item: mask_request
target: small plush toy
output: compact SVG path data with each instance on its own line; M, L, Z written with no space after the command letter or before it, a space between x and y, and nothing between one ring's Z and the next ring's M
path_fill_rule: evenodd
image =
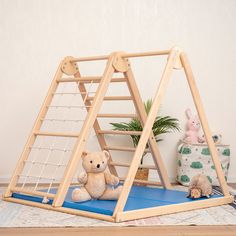
M119 197L122 187L121 185L115 188L119 183L119 178L105 171L107 167L108 161L110 157L109 153L106 150L101 152L92 152L90 153L84 152L82 156L83 161L82 162L83 167L85 171L79 175L78 180L80 184L84 185L79 188L75 188L72 193L72 200L75 202L79 202L86 201L92 199L115 200Z
M206 140L199 134L200 128L201 130L201 125L199 120L197 116L198 115L193 116L191 110L187 108L186 113L188 119L187 126L186 136L184 140L186 142L191 144L202 143Z
M194 176L191 180L189 187L188 198L191 198L195 199L199 198L204 197L204 196L209 198L212 194L212 186L208 179L205 175L201 174L197 174L199 175Z

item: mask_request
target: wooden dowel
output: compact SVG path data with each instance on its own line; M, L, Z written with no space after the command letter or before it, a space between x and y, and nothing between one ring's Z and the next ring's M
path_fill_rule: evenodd
M132 100L132 97L130 96L107 96L106 98L105 96L103 100L110 101L115 101L128 100ZM87 100L89 100L90 101L94 99L94 97L87 97L86 101Z
M109 57L109 55L103 55L101 56L95 56L87 57L75 58L72 60L71 61L72 63L75 62L91 61L100 60L107 60Z
M15 187L11 189L12 191L13 192L26 194L35 196L39 196L53 198L55 197L55 194L53 194L45 192L37 191L23 188Z
M164 50L160 51L147 52L131 53L125 53L122 55L120 56L123 58L140 57L153 56L168 55L170 52L170 50ZM75 58L70 62L79 62L88 61L103 60L107 60L109 57L109 55L103 55L101 56L95 56L87 57Z
M152 181L142 180L134 179L133 183L140 183L148 185L157 186L161 186L163 185L159 182ZM121 182L125 181L126 178L120 177L120 179L119 177L120 181L123 181Z
M117 166L124 167L130 167L130 164L118 162L109 162L109 165ZM154 169L156 170L156 167L152 165L139 165L139 168Z
M101 134L107 134L122 135L141 135L142 133L142 131L126 131L110 130L98 130L98 133Z
M100 118L137 118L137 115L135 114L98 114L97 117Z
M10 202L31 206L38 207L44 209L56 211L65 213L70 214L77 215L85 217L88 217L96 219L105 220L110 222L114 222L115 221L113 217L108 215L100 214L87 211L80 210L76 209L73 209L65 207L53 207L53 206L49 204L45 204L36 202L19 199L10 197L6 198L3 199Z
M104 149L107 150L123 151L135 152L136 148L129 147L117 146L104 146ZM149 149L145 149L145 152L150 152L150 150Z
M57 82L80 82L78 81L85 82L92 82L90 81L96 82L100 82L101 78L101 76L88 76L86 77L75 77L77 78L71 77L58 79Z
M50 105L46 107L49 108L68 108L66 109L75 108L85 108L88 107L83 105L81 106L75 106L71 105L73 106L59 105ZM90 107L92 106L87 106Z
M69 77L71 78L65 78L59 79L56 81L61 83L70 82L75 82L79 83L77 82L86 83L100 83L101 81L101 77L81 77L73 78ZM111 82L115 83L116 82L125 82L128 80L125 78L113 78L112 77Z
M79 134L61 133L47 132L36 132L33 134L40 136L52 136L67 137L72 137L76 138L80 135Z
M126 58L139 57L153 56L168 55L170 52L170 50L162 50L164 51L160 51L146 52L134 53L130 53L122 55L122 58Z

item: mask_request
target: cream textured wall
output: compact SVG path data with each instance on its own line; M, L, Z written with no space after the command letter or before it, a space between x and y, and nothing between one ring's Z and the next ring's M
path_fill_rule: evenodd
M0 181L8 180L18 159L58 64L65 55L81 56L105 54L120 50L131 52L167 49L177 44L185 50L189 56L210 125L213 130L219 131L223 134L224 142L231 145L232 160L229 176L229 181L236 181L236 144L235 140L236 128L235 124L236 118L236 81L235 77L236 57L236 26L236 1L232 0L223 1L217 0L175 0L102 0L98 1L86 0L52 0L48 1L32 0L0 0L0 72L0 104L1 108L0 137L1 154L0 159ZM171 81L169 88L162 105L161 114L174 116L180 119L182 130L184 130L185 118L184 111L186 107L193 107L189 91L181 72L176 72ZM150 67L145 59L142 63L138 59L133 65L137 72L137 82L144 100L150 97L154 94L158 79L156 75L162 73L158 64L158 59L150 59ZM183 136L183 132L166 136L160 147L170 177L173 181L175 174L175 153L178 139ZM128 140L121 139L119 143L124 143Z

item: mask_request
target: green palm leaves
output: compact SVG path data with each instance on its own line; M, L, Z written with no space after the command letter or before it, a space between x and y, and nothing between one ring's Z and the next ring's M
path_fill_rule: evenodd
M152 129L157 142L163 140L158 137L161 134L169 133L174 131L178 131L180 130L179 126L178 119L170 117L171 116L157 116L153 125ZM125 123L127 122L115 123L109 123L113 126L113 130L126 131L142 131L142 126L140 121L136 118L135 118L130 121L131 122ZM152 104L152 100L150 98L145 104L144 102L145 109L147 114L148 114L151 108ZM135 147L137 146L139 141L140 137L139 135L131 135L132 140Z

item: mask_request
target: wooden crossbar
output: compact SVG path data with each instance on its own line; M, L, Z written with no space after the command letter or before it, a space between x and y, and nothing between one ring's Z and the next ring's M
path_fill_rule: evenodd
M119 114L121 113L117 114L103 114L101 113L96 115L98 116L96 117L101 118L137 118L137 115L135 114Z
M46 132L39 131L41 132L34 132L35 135L42 136L50 136L65 137L69 137L76 138L80 135L79 134L63 133Z
M70 82L74 82L89 83L93 82L94 83L100 83L101 81L101 77L78 77L74 78L68 77L70 78L62 78L57 80L57 82L62 83ZM113 83L126 82L127 79L125 78L112 78L111 81Z
M133 183L148 185L153 186L162 186L162 183L157 181L144 180L134 179ZM126 177L119 177L119 179L122 183L123 182L125 181Z
M130 164L125 163L121 162L109 162L109 165L117 166L124 167L130 167ZM156 169L156 166L152 165L145 165L141 164L143 165L139 165L139 168L154 169Z
M108 101L113 101L128 100L132 100L132 97L130 96L108 96L103 98L105 99L103 100ZM95 98L93 97L88 97L87 100L92 100Z
M104 149L107 150L122 151L135 152L136 148L129 147L119 146L104 146ZM149 152L151 151L148 149L143 150L148 153Z
M98 130L98 133L101 134L106 134L121 135L141 135L142 133L142 131L127 131L111 130Z
M153 56L157 56L168 55L170 52L170 50L164 50L160 51L149 52L131 53L125 53L120 56L123 58L140 57ZM90 61L101 60L105 60L109 58L109 55L104 55L100 56L95 56L87 57L75 58L70 61L72 62L77 62Z

